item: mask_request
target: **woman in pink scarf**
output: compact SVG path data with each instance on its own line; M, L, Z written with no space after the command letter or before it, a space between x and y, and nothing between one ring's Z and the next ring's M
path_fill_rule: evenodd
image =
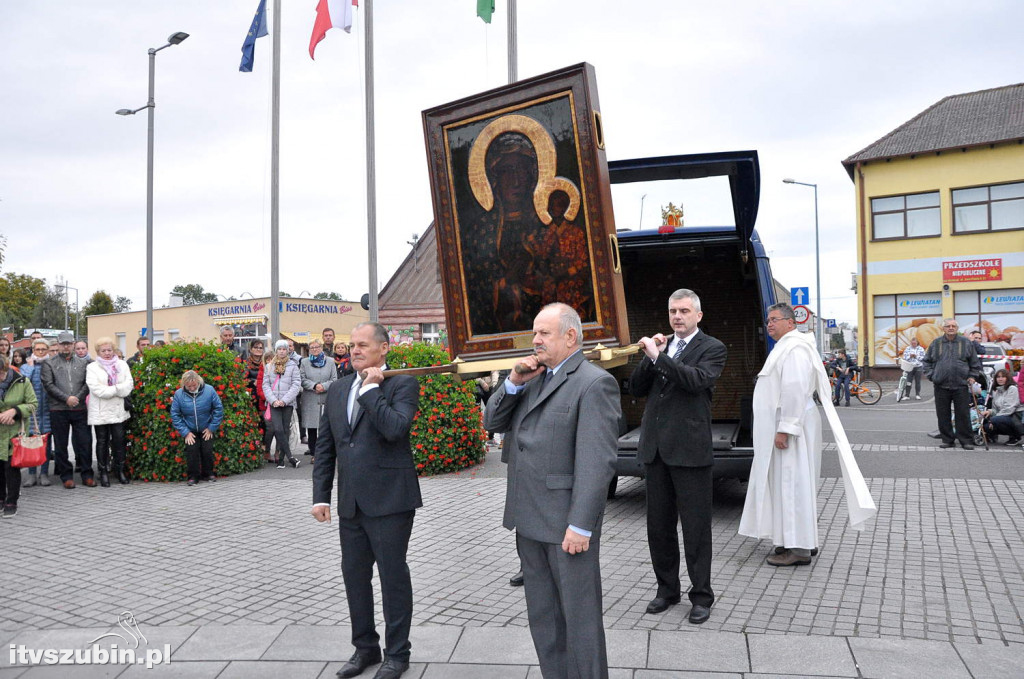
M90 393L88 401L88 424L95 427L96 452L99 471L99 479L101 487L109 487L109 473L114 473L121 484L129 483L125 468L126 449L125 434L125 421L131 416L125 407L125 399L133 389L134 384L130 370L125 362L117 357L114 342L110 337L102 337L95 342L96 359L87 366L86 381ZM111 466L111 450L113 454L113 466Z

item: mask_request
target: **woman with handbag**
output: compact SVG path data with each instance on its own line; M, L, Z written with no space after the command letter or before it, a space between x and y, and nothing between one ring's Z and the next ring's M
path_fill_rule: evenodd
M12 466L15 449L20 443L16 436L24 437L25 422L38 406L35 392L30 381L12 369L6 356L0 356L0 488L3 518L9 518L17 515L17 503L20 496L21 482L20 468ZM43 448L45 455L45 442Z
M291 359L288 342L284 340L280 340L275 343L275 352L273 361L264 366L264 376L262 386L267 405L264 417L270 421L270 429L276 438L277 452L277 467L281 469L285 468L285 458L293 468L298 467L300 463L292 454L289 441L290 425L297 398L301 390L301 380L297 363Z
M50 434L49 397L42 383L41 377L43 361L47 360L49 348L48 343L41 338L33 341L32 350L33 361L27 361L21 370L22 375L31 381L37 400L37 408L33 422L32 433L37 435ZM47 445L46 460L37 467L30 467L24 480L23 487L42 486L46 487L52 485L49 477L49 461L53 459L53 442L52 437L46 436Z
M316 446L318 427L326 400L327 390L338 377L336 366L323 350L323 344L315 338L310 344L310 356L302 358L300 362L300 374L303 391L301 402L301 421L305 423L308 445L307 455L314 456Z
M89 388L88 411L88 424L94 427L99 478L101 487L110 487L109 476L112 472L121 484L129 484L125 468L126 454L125 423L131 417L124 403L135 385L128 364L116 356L114 340L108 337L102 337L93 345L98 356L86 367L86 384ZM113 466L111 466L111 452L113 456Z

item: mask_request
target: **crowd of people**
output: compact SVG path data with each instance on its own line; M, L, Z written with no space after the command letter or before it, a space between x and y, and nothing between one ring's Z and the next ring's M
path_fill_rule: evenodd
M0 476L2 516L15 517L23 488L48 487L56 483L68 489L130 483L127 461L126 428L131 415L132 367L143 361L151 343L149 337L138 337L135 354L126 360L111 337L98 338L91 346L67 330L48 340L36 331L30 336L31 347L12 350L9 338L0 337ZM272 353L266 351L262 339L253 341L246 352L235 347L234 329L227 325L220 333L220 342L242 358L253 406L258 413L267 457L281 468L299 466L291 436L293 418L312 457L327 390L334 381L352 372L347 342L335 341L335 331L325 327L322 340L313 340L308 357L299 356L291 340L278 340ZM213 465L213 441L223 419L223 405L216 391L195 371L184 372L171 403L172 424L186 443L187 485L216 481ZM11 465L11 439L24 431L27 436L46 435L46 462L22 472ZM271 454L276 439L276 458ZM153 346L165 345L160 339Z

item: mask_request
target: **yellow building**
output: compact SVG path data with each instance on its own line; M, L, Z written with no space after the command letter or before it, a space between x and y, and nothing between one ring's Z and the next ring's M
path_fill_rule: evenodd
M858 272L858 329L863 365L894 366L913 336L925 347L939 334L942 317L956 317L962 330L982 329L983 341L1000 343L1006 348L1024 348L1024 83L947 97L843 162L856 187Z
M221 328L228 325L235 328L236 344L245 349L254 338L268 340L269 308L272 299L270 297L153 309L154 331L151 339L170 342L179 339L196 339L207 340L219 337ZM314 338L320 339L323 328L332 328L336 334L336 341L348 340L352 329L358 324L369 320L369 312L362 309L358 302L291 298L282 298L279 303L281 335L306 345ZM132 355L141 330L146 325L146 311L128 312L88 317L88 337L92 340L102 337L112 337L126 356Z

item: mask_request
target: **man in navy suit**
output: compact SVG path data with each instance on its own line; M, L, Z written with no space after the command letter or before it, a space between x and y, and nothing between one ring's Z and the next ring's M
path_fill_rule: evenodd
M385 644L382 662L374 679L396 679L408 669L411 645L409 641L413 599L411 579L406 557L416 508L423 506L408 434L418 409L419 389L417 379L407 376L392 376L385 380L382 372L389 347L387 330L378 323L361 323L352 332L351 362L355 372L331 384L320 423L313 474L313 516L322 523L331 520L330 501L337 469L337 506L342 556L342 568L352 627L353 657L336 673L340 677L354 677L382 659L379 635L375 629L372 578L375 562L380 576L385 620Z
M713 451L712 447L711 412L713 388L725 365L727 352L724 344L699 330L698 323L703 318L699 298L692 290L678 289L670 296L668 306L672 336L667 338L660 333L639 340L645 355L630 377L630 391L634 396L647 397L639 442L639 459L645 464L647 496L647 520L649 547L658 585L657 594L647 607L647 613L658 614L681 600L680 557L677 533L677 517L682 526L685 561L691 584L689 622L700 625L709 618L714 595L711 585Z

